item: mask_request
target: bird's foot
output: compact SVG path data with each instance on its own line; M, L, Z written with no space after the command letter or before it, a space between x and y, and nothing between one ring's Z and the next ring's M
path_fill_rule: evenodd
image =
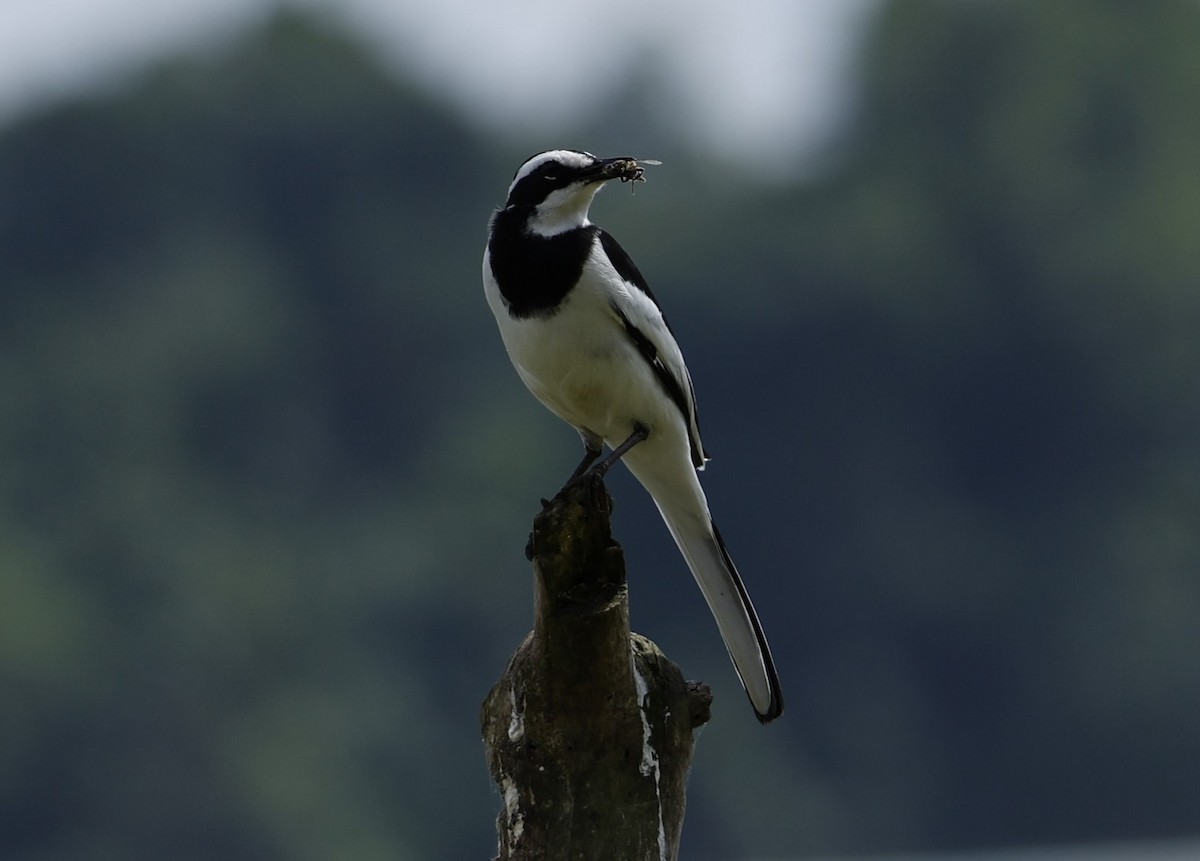
M632 432L629 437L614 449L608 456L591 467L586 473L602 477L631 449L648 438L649 430L646 426L640 423L635 423Z

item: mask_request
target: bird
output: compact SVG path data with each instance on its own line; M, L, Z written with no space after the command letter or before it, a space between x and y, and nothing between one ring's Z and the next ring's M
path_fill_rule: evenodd
M652 498L708 604L740 680L760 723L771 722L783 712L782 692L770 648L746 588L712 518L698 474L709 458L701 442L694 389L682 352L653 292L635 263L613 236L589 220L589 209L597 192L609 181L644 181L644 165L659 163L630 157L600 158L581 150L558 149L538 153L521 164L509 185L505 204L491 215L482 267L484 291L509 357L523 383L540 402L579 433L586 451L567 484L593 469L603 474L617 461L623 462ZM612 454L596 464L606 444Z

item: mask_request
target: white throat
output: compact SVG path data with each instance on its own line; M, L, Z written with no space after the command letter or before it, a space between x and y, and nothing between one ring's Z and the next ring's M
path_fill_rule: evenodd
M528 223L528 231L538 236L549 237L589 225L588 210L596 194L604 183L589 183L584 185L577 185L553 192L542 204L538 205Z

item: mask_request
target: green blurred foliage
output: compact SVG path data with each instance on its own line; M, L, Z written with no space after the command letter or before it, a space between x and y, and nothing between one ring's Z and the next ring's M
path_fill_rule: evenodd
M1200 9L1193 3L898 0L879 15L863 60L859 115L819 179L767 188L655 135L662 166L632 201L610 190L594 213L632 251L671 313L697 382L708 445L718 456L705 478L715 510L771 632L790 701L784 720L764 731L751 719L704 609L651 506L628 477L614 476L619 536L628 550L636 625L717 692L717 718L700 739L684 848L691 859L850 853L1197 834L1200 745L1200 487L1200 113ZM287 14L223 52L153 68L115 92L48 108L0 131L0 857L18 859L487 858L498 799L488 782L477 727L477 707L529 624L531 579L521 553L531 514L575 463L574 436L526 396L504 358L478 284L485 221L524 152L481 138L433 98L387 76L357 43L311 20Z

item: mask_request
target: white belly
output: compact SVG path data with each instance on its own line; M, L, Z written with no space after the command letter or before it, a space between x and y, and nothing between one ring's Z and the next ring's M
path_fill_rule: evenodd
M675 408L663 394L650 366L638 352L615 313L594 292L577 290L570 295L552 318L512 319L492 283L488 283L487 295L511 361L529 390L549 409L586 436L617 445L632 433L635 422L651 428L671 423L669 414L664 415L664 406Z
M639 422L651 428L664 422L663 405L668 405L649 365L639 353L614 313L606 309L586 309L586 302L571 296L551 321L501 319L501 334L515 367L530 391L558 416L587 435L616 445L625 439Z

